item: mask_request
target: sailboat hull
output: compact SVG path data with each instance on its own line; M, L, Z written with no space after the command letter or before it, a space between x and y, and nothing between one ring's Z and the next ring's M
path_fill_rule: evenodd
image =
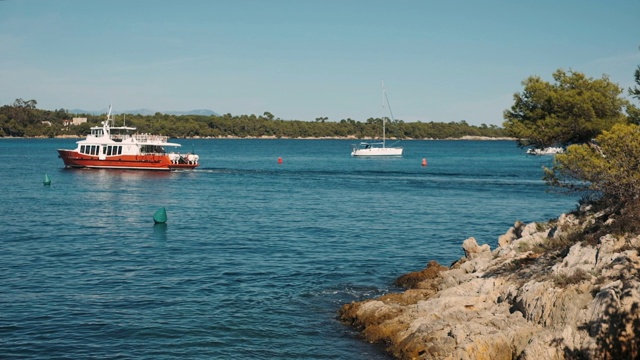
M401 156L403 152L403 148L384 147L371 147L367 148L353 148L351 155L354 156Z

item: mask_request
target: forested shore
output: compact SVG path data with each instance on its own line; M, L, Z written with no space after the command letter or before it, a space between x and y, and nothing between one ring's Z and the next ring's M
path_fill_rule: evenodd
M370 118L363 122L347 118L335 123L321 116L314 121L286 120L277 118L267 111L261 115L171 115L157 112L153 115L121 114L115 116L115 126L128 126L137 127L138 132L160 134L175 138L318 138L368 139L382 137L383 118ZM17 99L13 104L0 107L0 137L84 137L92 126L97 126L106 118L106 114L97 115L89 114L72 114L66 109L50 110L36 109L37 101ZM504 129L495 125L470 125L464 120L456 122L407 122L397 119L393 121L386 120L386 137L398 139L460 139L464 137L501 138L508 136ZM86 122L75 125L69 124L73 118L87 118Z

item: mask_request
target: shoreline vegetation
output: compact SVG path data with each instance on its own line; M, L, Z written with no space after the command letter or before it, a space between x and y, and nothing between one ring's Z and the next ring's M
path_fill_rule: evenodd
M365 122L348 118L337 121L329 121L327 117L317 117L315 121L283 120L268 112L258 115L174 115L157 112L153 115L127 114L114 115L114 126L122 126L135 127L139 133L159 134L173 138L246 138L345 139L376 139L382 136L383 123L386 123L386 139L460 139L464 137L491 138L500 138L509 136L505 129L495 125L472 125L463 120L456 122L405 122L400 119L390 120L386 118L368 118ZM36 109L37 101L17 99L14 104L0 107L0 137L25 137L29 138L42 137L52 138L63 137L85 137L93 126L99 126L107 115L79 114L71 114L66 109L50 110Z

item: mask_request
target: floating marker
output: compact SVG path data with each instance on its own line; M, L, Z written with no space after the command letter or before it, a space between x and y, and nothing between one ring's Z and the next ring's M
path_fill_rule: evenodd
M422 164L423 168L425 166L427 166L427 162L426 158L423 158L422 160Z
M153 215L154 223L158 224L162 224L166 223L167 219L166 209L164 207L160 207Z
M278 164L282 164L283 160L282 161L282 157L278 157Z
M43 184L46 185L50 185L51 183L51 181L49 177L48 178L48 174L45 173L44 178Z

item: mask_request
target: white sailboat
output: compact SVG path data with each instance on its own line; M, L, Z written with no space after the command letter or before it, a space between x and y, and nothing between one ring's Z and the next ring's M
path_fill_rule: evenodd
M351 155L354 156L401 156L403 152L403 148L399 147L386 147L386 117L383 115L382 122L383 126L382 141L374 142L363 142L353 145ZM389 103L386 91L384 87L384 82L382 82L382 106L384 111L385 105L388 107L392 122L395 122Z

